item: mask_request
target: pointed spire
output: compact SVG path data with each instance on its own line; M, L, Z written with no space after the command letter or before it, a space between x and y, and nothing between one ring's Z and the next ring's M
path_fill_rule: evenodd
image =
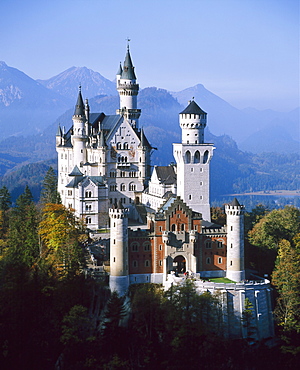
M77 102L75 107L74 116L84 116L84 105L81 92L81 86L79 86L79 90Z
M98 147L103 148L106 146L105 141L103 130L101 130L99 134L99 136Z
M63 135L61 127L59 122L57 131L56 136L62 137Z
M136 80L136 76L134 70L133 64L131 58L130 52L129 49L129 44L127 47L127 51L124 63L124 66L123 71L121 77L123 79Z
M140 147L143 147L141 148L145 147L145 137L144 133L143 128L141 128L140 135Z
M206 115L207 113L202 110L194 100L188 102L189 105L179 114L193 114L202 115Z
M237 199L235 197L231 203L231 206L236 206L240 207L241 206Z
M116 75L119 76L121 76L123 71L122 68L121 61L119 67L119 68Z

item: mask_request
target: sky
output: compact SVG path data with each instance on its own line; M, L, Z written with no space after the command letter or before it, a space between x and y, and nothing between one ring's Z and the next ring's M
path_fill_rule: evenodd
M0 0L0 59L10 66L18 69L35 79L48 79L73 66L81 67L85 66L100 73L106 78L114 80L120 61L124 61L127 43L126 39L130 38L130 49L139 84L142 88L154 86L172 91L179 91L197 84L202 84L209 90L239 109L250 107L258 109L273 109L279 111L289 111L299 106L299 0L50 0Z

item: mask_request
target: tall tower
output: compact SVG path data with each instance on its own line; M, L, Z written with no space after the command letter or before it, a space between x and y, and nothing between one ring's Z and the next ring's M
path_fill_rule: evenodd
M128 45L127 47L127 51L123 67L120 65L119 69L116 76L117 90L119 94L120 98L120 109L117 110L117 114L122 115L129 120L133 128L138 128L138 120L141 114L141 110L137 108L137 97L139 89L139 85L136 81L136 77Z
M177 165L177 195L181 197L188 206L193 210L201 213L204 220L210 221L210 182L209 178L210 166L210 161L213 155L214 148L212 144L204 142L204 130L206 126L207 114L192 99L189 104L179 115L180 126L182 130L182 144L173 144L173 152Z
M75 108L74 114L72 118L73 122L73 133L71 138L73 147L74 163L72 164L81 167L86 161L86 142L87 140L85 122L86 124L86 115L85 108L82 97L81 92L81 87L79 87L79 92L77 102Z
M236 282L239 282L245 279L244 260L244 207L240 204L235 197L234 200L229 204L225 205L225 210L227 217L227 272L226 277Z
M109 284L111 291L117 291L120 296L123 296L126 292L129 286L128 250L128 209L124 208L121 202L109 210L110 224L110 277Z

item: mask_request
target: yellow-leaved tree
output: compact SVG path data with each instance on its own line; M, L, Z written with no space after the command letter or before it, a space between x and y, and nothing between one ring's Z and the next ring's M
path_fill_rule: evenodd
M57 204L47 203L43 209L42 214L42 220L39 226L39 232L42 242L42 256L44 259L50 266L51 271L58 277L64 277L78 274L84 266L84 254L80 243L86 233L83 225L75 216L73 210L65 207L61 204Z

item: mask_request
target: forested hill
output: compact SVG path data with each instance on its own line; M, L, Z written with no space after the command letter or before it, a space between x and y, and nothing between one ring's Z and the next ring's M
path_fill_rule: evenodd
M205 141L214 143L216 148L211 164L211 200L227 194L249 192L249 191L294 190L300 189L299 180L299 154L292 153L288 154L270 153L254 154L241 151L234 140L227 135L217 136L210 133L210 123L208 115L208 125L205 131ZM55 136L59 122L68 129L72 126L73 107L59 117L55 122L40 134L24 137L12 137L0 142L0 175L2 179L2 185L6 185L12 193L14 199L22 193L26 184L33 188L34 198L38 199L42 179L50 164L54 167L56 163ZM178 120L178 114L184 107L165 90L153 87L141 90L139 97L139 104L142 110L140 125L144 130L150 143L157 149L152 152L152 165L166 165L174 161L172 143L181 142L181 133ZM108 96L100 95L90 100L91 112L104 112L108 114L115 114L115 110L118 106L119 100L117 96Z

